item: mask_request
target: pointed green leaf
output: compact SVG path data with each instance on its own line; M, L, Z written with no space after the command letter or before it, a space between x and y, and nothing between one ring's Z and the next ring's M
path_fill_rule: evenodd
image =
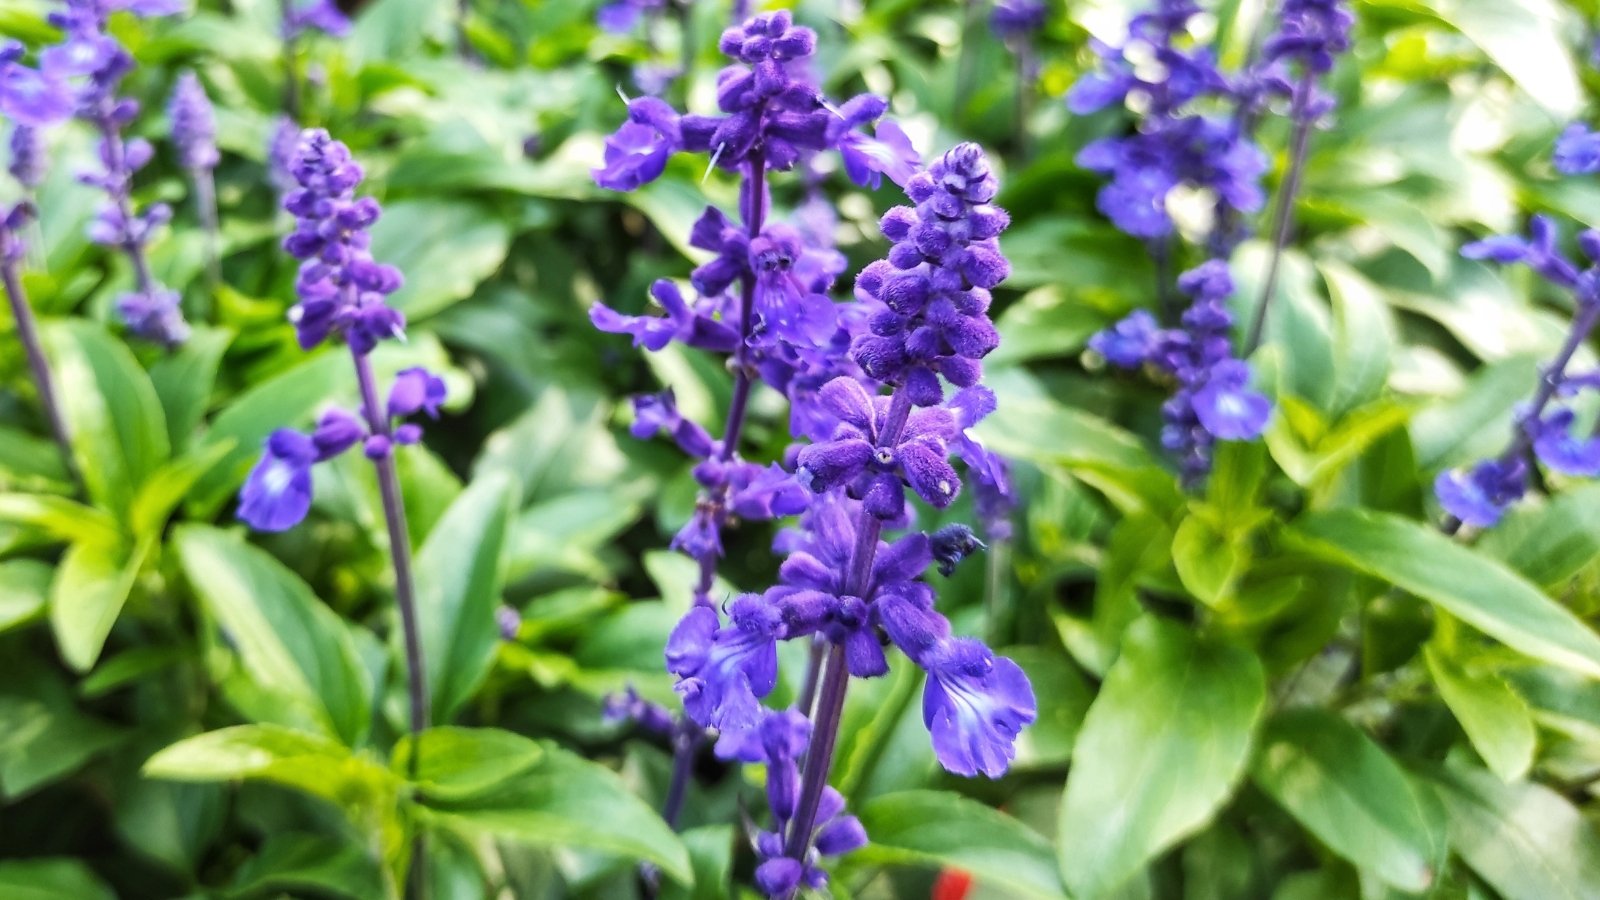
M42 858L0 862L0 895L12 900L112 900L116 895L82 860L62 858Z
M1397 516L1344 509L1315 514L1299 523L1293 531L1311 552L1351 569L1375 576L1432 602L1466 622L1527 655L1600 678L1600 638L1576 616L1504 566L1423 525Z
M372 689L347 626L312 593L311 588L269 554L219 530L200 526L184 526L175 533L180 562L198 597L231 639L250 678L284 701L289 722L307 715L351 746L361 741L370 723Z
M1276 717L1265 730L1253 774L1255 782L1324 844L1363 870L1369 870L1386 883L1404 891L1421 892L1432 886L1445 853L1443 814L1427 789L1414 786L1405 772L1360 730L1336 715L1317 710L1298 710Z
M855 854L861 862L961 869L990 884L1008 889L1008 897L1061 898L1062 890L1048 840L1019 821L985 805L948 791L908 791L876 797L863 805L858 813L872 843Z
M501 472L487 472L475 479L443 515L416 557L417 607L428 680L433 699L432 714L435 721L444 723L469 698L492 664L499 635L495 617L502 589L502 554L513 504L521 492L513 478Z
M1073 895L1083 900L1103 896L1117 889L1159 853L1203 827L1225 802L1245 770L1253 734L1265 702L1265 676L1258 658L1240 647L1201 640L1179 625L1148 617L1129 626L1120 656L1112 665L1078 736L1062 807L1057 841L1061 873Z
M396 747L391 767L394 771L408 778L430 797L457 800L468 798L493 788L537 765L543 757L543 748L534 740L505 730L489 728L436 727L423 732L415 744L408 735ZM414 745L420 747L415 763L415 776L410 775Z
M613 771L545 741L543 758L531 769L481 796L460 800L425 800L437 823L470 834L488 834L505 840L543 846L581 847L619 854L658 865L669 877L684 883L693 882L688 854L682 842L653 809L628 788Z
M1519 780L1527 773L1533 762L1536 746L1536 733L1532 713L1528 705L1506 681L1490 673L1469 672L1434 646L1425 648L1425 659L1430 674L1443 699L1466 733L1473 746L1495 774L1507 781Z
M81 542L72 545L63 557L51 588L50 619L63 659L76 670L85 671L94 665L153 545L153 540L145 539L134 545Z

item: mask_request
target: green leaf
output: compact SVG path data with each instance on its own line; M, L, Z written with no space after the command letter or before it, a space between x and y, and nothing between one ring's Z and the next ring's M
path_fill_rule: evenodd
M1505 781L1514 781L1523 777L1532 765L1536 747L1536 733L1531 709L1507 682L1493 674L1470 672L1435 646L1428 646L1424 653L1428 670L1443 699L1466 733L1473 746L1495 774Z
M624 784L613 771L544 741L544 757L533 768L480 797L463 800L427 800L431 818L445 826L471 834L492 835L507 841L543 846L581 847L615 853L656 864L670 877L686 884L693 882L688 853L679 839L653 809Z
M1427 790L1413 785L1405 772L1364 733L1337 715L1317 710L1297 710L1277 717L1265 728L1253 775L1256 783L1323 843L1361 869L1370 871L1384 882L1407 892L1421 892L1433 885L1445 854L1443 813Z
M1232 645L1200 640L1180 626L1147 616L1128 627L1120 657L1112 665L1078 735L1061 811L1057 840L1061 873L1073 895L1086 900L1113 892L1162 851L1205 826L1230 795L1246 767L1253 733L1266 701L1263 667L1252 653Z
M170 444L180 449L187 445L209 406L220 362L233 337L233 332L223 329L199 326L178 350L152 364L149 375L164 410Z
M63 557L51 588L50 619L63 659L76 670L85 671L94 665L133 587L136 578L154 544L153 540L145 539L135 544L82 542L72 545Z
M64 698L49 703L14 696L0 695L0 791L6 798L16 798L73 773L95 756L122 741L123 732L81 713Z
M243 898L269 894L295 896L305 891L330 892L338 896L359 900L384 896L385 888L381 869L364 849L347 841L322 835L288 833L270 835L258 850L241 865L231 884L232 896Z
M329 800L348 810L392 803L398 780L373 759L352 754L350 749L319 735L274 725L241 725L196 735L162 749L143 764L143 776L183 782L258 780L281 784Z
M341 619L319 601L308 586L269 554L219 530L189 524L177 530L175 540L181 564L198 597L231 639L250 678L283 701L288 722L311 721L353 746L367 733L371 714L371 677L361 663L353 637Z
M1551 588L1561 585L1600 555L1600 484L1582 484L1546 499L1531 497L1516 505L1498 525L1481 536L1475 546L1480 551L1500 560L1535 583Z
M500 472L488 472L474 480L439 521L416 557L417 610L435 721L446 721L468 699L491 667L499 635L495 617L501 594L501 558L513 505L521 491L514 478Z
M1008 888L1012 897L1060 898L1063 892L1048 840L1019 821L985 805L948 791L907 791L877 797L861 806L859 816L872 843L855 854L861 862L955 868L967 871L987 883Z
M1511 418L1514 407L1528 399L1537 381L1540 361L1535 357L1518 356L1493 364L1474 373L1464 391L1446 402L1432 404L1414 417L1411 426L1417 461L1423 469L1431 471L1497 454L1502 450L1511 432Z
M192 453L175 458L155 470L134 497L129 516L130 531L138 538L159 538L170 516L199 480L228 454L232 448L224 443L209 445Z
M120 536L117 522L103 511L63 497L41 494L0 494L0 521L28 527L59 541L85 543L108 544L116 542Z
M45 330L74 453L91 499L119 516L126 515L136 489L170 454L170 445L159 398L150 379L126 347L97 325L81 320L52 323Z
M730 882L736 836L732 825L709 825L683 831L681 837L689 853L694 877L693 886L687 886L672 882L662 885L662 900L722 900L733 895Z
M1481 48L1490 59L1523 88L1528 97L1562 121L1576 114L1583 101L1575 64L1564 35L1574 23L1557 5L1540 0L1433 0L1438 14Z
M1059 287L1052 285L1031 292L1006 308L995 324L1002 337L999 346L986 359L986 365L997 366L1011 365L1042 357L1063 357L1081 350L1091 335L1108 325L1105 316L1087 305L1067 297Z
M1318 265L1328 285L1333 305L1333 345L1335 382L1328 408L1336 417L1378 397L1386 385L1395 342L1394 325L1386 304L1374 285L1355 270L1341 263L1329 261Z
M71 492L69 478L62 454L54 442L19 429L0 425L0 491L40 491Z
M1355 571L1371 575L1420 596L1511 647L1532 657L1600 678L1600 639L1577 617L1505 567L1423 525L1396 516L1345 509L1307 516L1292 531L1310 552Z
M114 900L116 895L82 860L61 858L0 861L0 894L11 900Z
M1216 607L1231 595L1238 580L1248 569L1250 558L1248 543L1221 532L1204 516L1190 515L1175 530L1171 551L1174 565L1185 588L1206 605Z
M478 285L503 264L510 245L510 229L490 208L456 199L404 200L388 205L379 221L372 227L372 258L398 267L404 275L404 285L389 297L390 305L404 313L409 321L416 322L470 296Z
M415 744L407 735L396 748L391 768L417 785L426 796L440 799L459 800L470 798L498 786L538 764L544 755L543 747L535 741L509 731L491 728L436 727L423 732ZM409 775L414 745L420 747L415 761L416 771L414 776Z
M0 633L29 623L41 616L45 609L48 591L52 578L52 568L41 561L22 559L0 561Z
M1426 773L1447 811L1451 845L1457 854L1505 900L1588 900L1600 894L1600 834L1566 798L1534 782L1507 785L1487 771L1462 766L1441 768Z

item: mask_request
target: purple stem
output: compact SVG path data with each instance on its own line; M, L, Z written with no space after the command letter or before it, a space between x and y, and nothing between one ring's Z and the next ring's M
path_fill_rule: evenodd
M120 246L133 265L138 290L146 296L153 296L154 282L145 252L142 239L131 234L135 221L131 193L132 174L126 167L126 146L118 129L112 122L108 112L96 120L105 149L106 175L111 184L106 189L108 198L116 207L129 234Z
M215 292L222 282L220 266L220 250L221 244L214 175L210 168L196 168L192 173L196 193L195 202L206 238L207 274L211 291Z
M800 790L800 799L785 844L785 855L803 864L809 849L822 793L827 783L837 739L849 677L843 647L834 646L827 649L814 723L812 742L807 752ZM857 537L847 568L845 590L851 596L866 596L883 522L863 508L857 522ZM876 444L879 448L896 446L912 408L910 396L902 390L892 394L890 409Z
M53 437L59 448L69 476L79 490L83 490L83 481L71 448L70 436L60 406L53 379L32 311L26 297L15 260L0 259L0 280L7 294L16 325L17 333L33 376L43 413Z
M401 619L406 660L411 732L414 749L409 760L410 775L415 776L417 763L416 739L429 724L429 701L426 685L424 661L417 618L410 548L405 512L392 452L372 461L378 476L396 582L396 599ZM363 404L363 413L372 434L387 437L390 433L388 418L379 402L378 393L369 357L351 350Z
M293 0L278 0L282 25L282 61L284 77L284 112L292 120L298 122L300 118L300 94L297 63L298 49L298 29L292 23L293 15L292 4Z
M1259 299L1244 348L1243 355L1248 356L1260 345L1268 309L1275 292L1281 261L1293 223L1293 202L1299 188L1307 155L1310 134L1313 123L1308 107L1315 91L1315 75L1308 69L1302 76L1297 85L1290 115L1295 124L1290 161L1276 199L1274 214L1274 231L1273 246Z

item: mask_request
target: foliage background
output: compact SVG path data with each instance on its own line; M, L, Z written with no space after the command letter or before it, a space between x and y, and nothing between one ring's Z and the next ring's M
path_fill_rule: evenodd
M587 324L592 301L640 311L650 280L687 272L687 230L708 196L727 202L732 184L676 161L665 179L626 197L597 190L588 177L646 43L597 31L592 2L475 2L465 27L481 64L456 59L452 2L374 0L347 41L310 41L310 122L351 143L384 207L373 255L403 269L410 344L377 355L387 371L421 362L450 373L449 415L400 461L422 581L438 722L418 787L391 765L404 718L376 484L359 460L320 468L314 519L281 537L243 536L230 502L265 433L355 393L340 351L301 354L284 319L293 283L262 161L282 78L274 2L203 3L187 19L116 25L141 63L128 85L149 110L134 128L161 143L161 102L182 67L197 70L219 108L226 289L206 291L201 237L170 155L140 178L140 197L179 203L179 225L151 250L159 274L211 322L173 356L127 344L104 323L128 272L83 236L95 197L71 179L90 139L67 128L40 196L42 252L28 276L94 491L79 504L40 425L9 319L0 331L0 896L384 896L410 827L429 829L431 896L627 897L640 858L665 868L671 896L727 897L748 880L749 854L733 830L760 777L702 760L680 841L656 818L671 759L665 748L600 720L600 698L626 684L670 702L660 648L689 599L690 563L663 549L691 509L695 487L676 453L626 436L626 395L670 383L687 415L716 422L728 397L725 373L679 348L645 357ZM1600 86L1588 57L1597 11L1587 0L1371 0L1357 3L1357 47L1335 74L1336 124L1315 136L1294 244L1258 365L1280 408L1263 446L1228 445L1207 491L1186 497L1155 444L1160 390L1085 365L1088 335L1152 299L1154 275L1143 251L1094 211L1096 179L1071 162L1084 143L1128 124L1118 112L1074 119L1056 99L1091 62L1090 35L1115 41L1131 6L1118 0L1051 5L1035 101L1017 129L1013 59L982 24L982 2L798 2L799 20L819 29L824 84L884 92L925 153L973 138L998 154L1015 274L996 299L1003 344L988 367L1002 404L985 437L1019 462L1018 536L941 592L958 628L1009 648L1033 679L1042 706L1012 775L997 783L952 780L933 764L909 666L852 692L835 775L875 842L839 867L836 897L922 897L946 867L975 873L974 897L1575 899L1600 896L1593 782L1600 775L1599 486L1561 483L1465 548L1432 531L1434 474L1500 449L1571 311L1523 273L1493 271L1456 255L1469 237L1515 229L1533 209L1596 226L1600 190L1550 171L1552 139ZM882 253L875 218L899 197L846 191L833 179L851 271ZM724 5L705 1L689 17L690 97L707 105ZM774 575L768 532L736 534L723 572L733 586L760 590ZM1240 58L1261 4L1222 0L1215 21L1226 56ZM0 35L49 42L43 0L9 0L0 11ZM784 415L769 394L758 407L750 456L782 452ZM1241 313L1253 302L1266 254L1251 242L1234 259ZM523 617L516 641L497 640L493 612L503 601ZM1269 121L1261 137L1282 172L1286 129ZM187 737L249 723L255 727L157 752ZM677 54L679 33L665 22L660 53Z

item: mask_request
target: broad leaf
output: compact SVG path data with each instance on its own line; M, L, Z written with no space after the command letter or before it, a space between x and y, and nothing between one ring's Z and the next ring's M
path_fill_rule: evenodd
M0 895L12 900L113 900L116 895L82 860L62 858L41 858L0 862Z
M375 259L397 266L404 274L404 285L389 298L390 304L405 314L408 320L416 322L470 296L478 284L500 267L509 249L510 230L492 209L455 199L431 199L390 203L372 230L372 254Z
M1463 767L1446 767L1427 774L1447 812L1452 847L1468 866L1506 900L1587 900L1600 895L1600 834L1567 799L1543 786L1529 782L1509 786L1485 770Z
M1533 762L1536 746L1536 733L1532 712L1527 704L1506 681L1490 673L1470 672L1435 647L1431 646L1424 651L1428 670L1441 696L1466 733L1473 746L1495 774L1507 781L1519 780L1527 773Z
M1050 898L1063 896L1048 840L1017 820L980 803L950 792L908 791L874 798L861 807L859 816L872 843L856 853L861 862L963 869L984 881L1008 889L1008 896Z
M136 544L83 541L72 545L63 557L51 588L50 619L63 659L76 670L85 671L94 665L133 587L136 578L154 544L152 539L142 539Z
M399 781L375 760L353 754L351 750L327 738L275 725L241 725L195 735L161 750L144 763L142 771L146 777L188 782L259 780L285 785L329 800L347 809L391 803Z
M153 364L149 374L164 411L171 446L180 450L189 442L209 406L219 365L233 335L227 330L199 326L182 347Z
M494 788L540 763L544 753L542 746L533 740L505 730L489 728L438 727L424 731L415 743L407 735L396 748L392 765L394 771L414 783L429 797L454 800L469 798ZM412 759L414 747L419 747L415 760Z
M370 723L372 687L351 635L343 621L317 599L308 586L269 554L221 531L200 526L186 526L178 530L176 540L180 561L193 589L236 648L247 673L260 686L284 701L289 722L307 716L353 747L362 740Z
M1323 843L1361 869L1371 871L1384 882L1405 891L1421 892L1433 885L1444 856L1444 826L1442 813L1428 790L1412 784L1406 773L1360 730L1334 714L1313 710L1298 710L1275 718L1265 730L1253 775L1255 782Z
M27 624L38 618L45 610L48 591L52 578L52 568L41 561L22 559L0 561L0 633Z
M1418 523L1395 516L1351 510L1336 510L1307 517L1293 531L1311 552L1352 569L1379 578L1430 601L1491 636L1530 656L1600 678L1600 638L1573 614L1503 566Z
M1078 735L1060 816L1057 842L1061 873L1073 895L1087 900L1115 890L1158 854L1206 824L1226 800L1246 768L1253 734L1265 702L1264 672L1255 655L1235 646L1200 640L1182 626L1147 617L1129 626L1120 656L1111 667Z
M477 478L447 510L416 557L417 608L434 721L445 722L469 698L491 666L499 635L494 613L500 602L502 552L513 505L520 492L513 478L501 472L489 472Z
M653 809L628 788L614 772L549 743L543 743L544 755L538 765L482 796L459 801L427 800L432 818L440 824L470 834L488 834L505 840L543 846L581 847L621 854L659 866L669 877L688 884L692 879L689 857L681 841Z

